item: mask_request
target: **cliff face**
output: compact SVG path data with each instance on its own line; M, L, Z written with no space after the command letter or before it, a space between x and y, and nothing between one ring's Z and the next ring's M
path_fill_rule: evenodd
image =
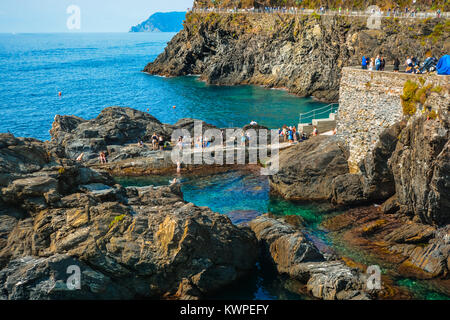
M389 162L394 174L398 202L402 210L418 217L425 223L443 225L450 224L450 143L449 90L448 86L442 88L440 93L434 93L428 98L426 105L436 111L437 118L428 120L426 116L417 116L410 119L406 127L401 133L399 141Z
M426 224L444 226L450 222L450 195L449 191L450 171L450 156L449 93L448 78L441 77L442 86L433 86L435 79L430 75L426 80L420 77L411 77L423 82L423 88L415 90L414 95L422 98L422 103L417 102L415 115L402 117L403 119L383 130L383 121L378 119L368 119L364 101L354 98L353 119L353 127L346 135L339 137L316 137L280 153L280 171L270 178L272 190L291 200L327 200L339 205L359 205L365 202L371 203L383 201L394 195L384 206L383 212L398 212ZM352 149L344 142L372 130L372 126L378 126L377 130L382 130L377 137L373 136L368 143L374 143L370 148L365 147L362 159L358 163L360 170L353 173L350 160ZM383 105L384 97L381 91L378 100L372 100L373 106ZM403 75L392 74L393 78L397 77L401 80ZM349 118L344 121L351 122Z
M360 64L360 60L363 55L369 56L384 55L389 65L396 56L402 61L406 56L413 54L422 58L430 48L434 55L439 56L450 48L448 25L442 20L413 20L383 19L381 30L368 30L366 18L330 17L269 14L205 14L189 13L186 18L184 29L171 40L165 50L154 62L147 65L143 71L166 76L178 76L192 74L200 75L207 83L222 85L251 84L287 88L290 92L303 96L312 95L319 99L327 101L335 101L338 97L341 70L344 66Z

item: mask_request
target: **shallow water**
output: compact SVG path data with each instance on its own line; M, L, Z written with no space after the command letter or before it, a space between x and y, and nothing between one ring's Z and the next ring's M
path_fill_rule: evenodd
M317 227L324 216L324 209L312 204L297 204L269 195L269 184L267 176L262 176L252 171L231 171L209 175L192 175L181 178L181 187L185 200L200 206L206 206L217 212L228 215L234 224L245 223L264 213L268 213L279 216L292 215L297 215L302 217L307 226L305 230L308 237L315 242L318 246L326 251L329 245L328 240L325 236L326 232ZM258 263L253 273L238 284L221 292L210 298L217 299L251 299L260 300L283 299L305 299L309 297L290 292L284 287L289 284L281 278L272 267L264 263ZM117 178L118 182L124 186L156 186L167 185L176 176L147 176L149 177Z
M366 265L380 265L383 274L389 274L393 266L381 261L367 252L350 247L338 239L330 237L329 233L320 226L324 218L340 213L331 210L327 205L311 203L307 204L294 203L271 195L267 176L262 176L254 171L237 170L209 175L189 175L181 178L181 187L185 200L200 206L206 206L217 212L228 215L234 223L246 223L267 212L275 216L300 216L304 222L304 233L322 252L335 253ZM282 278L269 265L259 262L251 276L211 298L216 299L254 299L258 300L273 299L305 299L309 297L292 293L287 289L289 282ZM396 286L406 290L416 299L442 300L450 298L442 293L429 281L417 280L391 276ZM168 185L174 176L155 176L124 178L117 178L117 182L125 186L155 186Z
M100 34L0 34L0 132L10 132L18 136L26 136L46 140L50 138L49 132L55 115L75 115L88 119L96 117L104 107L115 106L127 106L143 111L147 110L162 122L172 124L182 118L197 118L221 127L243 126L253 120L272 128L277 128L283 125L294 125L298 123L299 114L324 105L309 98L302 99L281 90L270 90L255 86L237 86L231 87L209 86L193 77L165 78L146 74L142 72L147 63L154 60L175 33L107 33Z

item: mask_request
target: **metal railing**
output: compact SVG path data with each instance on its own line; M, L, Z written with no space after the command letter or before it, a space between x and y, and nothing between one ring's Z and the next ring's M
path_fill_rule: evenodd
M433 12L429 11L423 11L417 12L411 11L407 12L401 11L379 11L375 12L368 10L352 10L348 9L334 10L307 9L294 7L292 8L249 8L245 9L231 8L194 8L189 10L189 12L200 13L215 13L228 14L236 13L259 14L270 14L274 13L279 14L304 15L310 15L315 14L327 16L344 16L367 17L377 16L383 18L410 18L414 19L437 18L450 18L450 12L443 12L439 13L436 11Z
M313 120L320 119L325 119L330 117L330 114L336 114L337 116L339 109L339 104L337 103L333 103L326 106L310 111L311 112L301 113L299 116L299 124L308 124L312 123ZM326 114L327 115L326 117L322 116Z

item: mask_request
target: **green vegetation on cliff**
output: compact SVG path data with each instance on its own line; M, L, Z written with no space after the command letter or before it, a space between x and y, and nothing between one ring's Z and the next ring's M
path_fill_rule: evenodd
M198 75L209 84L223 85L253 84L287 89L291 92L303 96L312 96L323 101L336 101L338 97L341 69L346 66L360 65L361 57L383 55L388 65L392 65L395 57L402 61L412 55L423 61L427 53L439 57L448 52L449 36L448 25L441 19L382 19L380 30L367 29L367 19L363 17L308 15L293 15L269 14L257 15L241 13L191 13L187 14L183 30L172 39L163 53L153 62L146 66L145 72L167 76Z
M368 1L354 0L196 0L194 5L199 8L206 7L231 8L272 7L301 7L314 9L323 6L331 9L335 9L340 7L345 8L360 9L364 9L371 5L377 5L383 9L392 9L397 7L404 8L408 7L423 10L435 10L439 8L445 11L450 11L450 4L448 0L439 0L435 1L423 0L415 0L415 4L413 0L402 0L398 1L386 0L372 0Z

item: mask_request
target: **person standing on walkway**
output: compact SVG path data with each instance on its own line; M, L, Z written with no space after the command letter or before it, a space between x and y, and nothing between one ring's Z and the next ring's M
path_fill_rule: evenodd
M375 64L374 58L371 58L370 61L369 67L369 71L373 71Z
M394 67L393 71L395 72L399 72L399 68L400 62L398 58L396 57L394 61Z
M383 56L382 56L380 60L380 71L384 71L385 67L385 60Z
M361 65L363 70L367 70L367 60L365 56L362 57L362 61Z
M376 71L379 71L380 70L381 62L379 54L376 58L375 63L375 67Z

